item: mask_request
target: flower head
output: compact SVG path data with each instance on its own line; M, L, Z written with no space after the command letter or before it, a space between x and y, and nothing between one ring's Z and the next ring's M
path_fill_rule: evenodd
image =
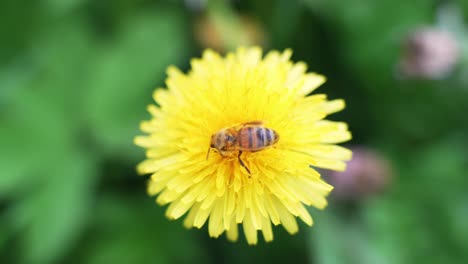
M160 88L155 91L154 99L160 106L150 105L148 109L152 116L152 120L142 122L141 130L149 135L136 137L135 143L147 149L147 159L137 166L140 174L152 174L148 187L149 195L157 195L156 201L161 205L169 205L166 214L169 219L177 219L187 214L184 223L185 227L202 227L207 221L210 237L217 237L226 232L229 240L238 240L238 224L242 224L248 244L257 244L257 231L261 230L266 241L273 240L272 225L282 225L291 234L298 232L297 217L310 226L313 222L305 206L312 206L322 209L327 205L326 197L333 187L323 181L314 167L338 170L345 170L345 161L351 158L351 151L333 144L349 140L351 136L345 123L323 120L326 116L344 108L344 102L340 100L327 101L325 94L306 96L325 81L324 77L315 73L306 73L306 66L303 62L295 63L290 61L291 51L287 50L282 53L271 51L263 58L261 48L241 48L225 57L209 50L205 51L201 59L192 59L190 72L185 74L174 67L168 68L167 89ZM207 155L212 135L223 129L241 127L245 123L261 121L263 127L273 130L278 134L279 140L271 146L257 151L243 151L241 160L236 149L224 153L213 148L208 159Z

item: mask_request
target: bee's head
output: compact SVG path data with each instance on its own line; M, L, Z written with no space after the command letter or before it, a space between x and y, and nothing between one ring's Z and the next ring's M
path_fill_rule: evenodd
M225 137L225 141L228 143L233 143L235 140L235 136L231 133L226 133Z

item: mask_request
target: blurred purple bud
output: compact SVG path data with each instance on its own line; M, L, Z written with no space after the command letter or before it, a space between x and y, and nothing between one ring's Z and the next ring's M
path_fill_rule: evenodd
M435 79L439 79L444 77L452 71L460 56L458 44L455 37L450 32L434 28L422 28L411 33L405 40L403 44L403 53L399 65L400 73L405 77L412 78Z
M392 177L391 168L389 161L371 149L363 147L352 148L353 153L353 157L348 163L346 171L342 172L330 171L329 173L325 173L324 178L335 188L332 192L332 196L341 200L359 200L380 192L389 184Z

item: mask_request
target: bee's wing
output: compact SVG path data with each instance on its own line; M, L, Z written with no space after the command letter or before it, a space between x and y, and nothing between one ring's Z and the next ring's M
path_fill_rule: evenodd
M260 120L253 120L255 121L251 121L241 124L241 126L263 126L264 124L264 122Z
M255 126L263 126L264 124L264 122L259 120L254 120L256 121L251 121L238 125L228 128L228 132L229 130L232 134L233 133L240 131L242 128L246 127Z

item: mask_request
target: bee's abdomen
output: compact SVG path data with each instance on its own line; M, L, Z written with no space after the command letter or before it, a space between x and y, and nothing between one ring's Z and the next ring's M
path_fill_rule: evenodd
M240 150L247 151L256 151L261 150L276 143L279 138L277 133L273 130L268 128L262 127L257 127L251 126L253 127L246 127L242 128L239 132L239 146Z

